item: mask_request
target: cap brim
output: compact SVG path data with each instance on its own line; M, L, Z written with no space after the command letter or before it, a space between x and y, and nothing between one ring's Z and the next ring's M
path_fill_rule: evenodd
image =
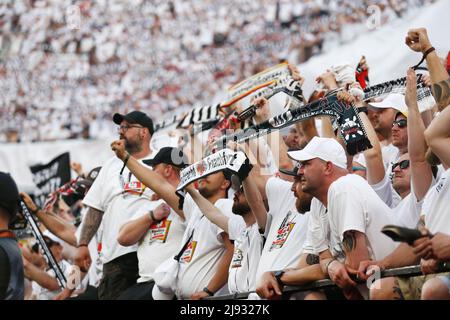
M124 115L117 113L113 115L113 122L118 125L119 125L125 120L130 123L133 124L137 122L133 119Z
M287 175L292 176L296 176L298 175L297 171L292 170L280 169L279 170L280 172Z
M288 152L288 157L296 161L305 161L313 159L317 157L305 151L305 149L301 150Z
M145 159L147 160L143 160L143 163L149 166L152 166L153 167L159 163L153 159Z

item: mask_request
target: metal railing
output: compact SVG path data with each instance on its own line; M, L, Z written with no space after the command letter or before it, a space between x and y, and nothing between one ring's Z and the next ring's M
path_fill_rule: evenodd
M285 286L283 289L283 297L288 296L293 293L312 290L319 290L334 287L337 285L329 279L324 279L322 280L318 280L311 283L305 285L295 286ZM412 277L419 276L423 275L419 264L414 266L410 266L385 270L381 271L380 278L393 277L399 276ZM205 298L205 300L230 300L247 299L250 294L256 291L250 291L248 292L244 292L231 294L227 295L215 296ZM446 272L450 272L450 263L442 263L436 273ZM359 280L354 278L353 280L358 283L363 283L366 281Z

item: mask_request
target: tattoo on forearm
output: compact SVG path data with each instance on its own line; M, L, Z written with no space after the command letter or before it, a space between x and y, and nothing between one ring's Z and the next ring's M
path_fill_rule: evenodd
M319 262L320 260L318 255L312 254L307 254L306 258L306 262L308 265L312 265L319 264Z
M394 300L405 300L405 299L401 290L399 286L397 285L396 284L393 288Z
M103 212L92 208L89 208L89 210L86 215L83 227L82 229L79 243L89 243L90 241L97 231L102 220L103 214Z
M351 251L355 249L356 247L356 240L355 233L351 231L344 233L343 243L344 249L347 251Z
M450 78L447 79L432 85L432 92L437 104L440 111L450 104Z

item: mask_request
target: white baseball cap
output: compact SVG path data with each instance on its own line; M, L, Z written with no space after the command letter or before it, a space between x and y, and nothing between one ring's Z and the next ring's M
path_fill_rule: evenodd
M288 152L288 156L294 160L299 161L305 161L310 160L315 158L319 158L325 161L330 161L335 165L342 168L347 169L347 161L344 148L335 139L329 138L314 137L305 147L301 150L292 151Z
M397 93L390 93L385 99L380 102L377 102L369 103L369 106L376 108L391 108L395 109L400 112L406 117L407 117L408 113L408 108L405 102L405 97L403 94Z

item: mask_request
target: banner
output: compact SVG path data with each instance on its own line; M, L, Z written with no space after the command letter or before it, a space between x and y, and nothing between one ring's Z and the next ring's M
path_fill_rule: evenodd
M42 207L48 194L54 191L64 184L70 181L71 176L70 167L70 157L68 152L67 152L60 155L52 160L48 164L40 165L35 165L30 167L31 173L32 171L33 180L37 187L37 190L35 194L35 202L38 207Z

